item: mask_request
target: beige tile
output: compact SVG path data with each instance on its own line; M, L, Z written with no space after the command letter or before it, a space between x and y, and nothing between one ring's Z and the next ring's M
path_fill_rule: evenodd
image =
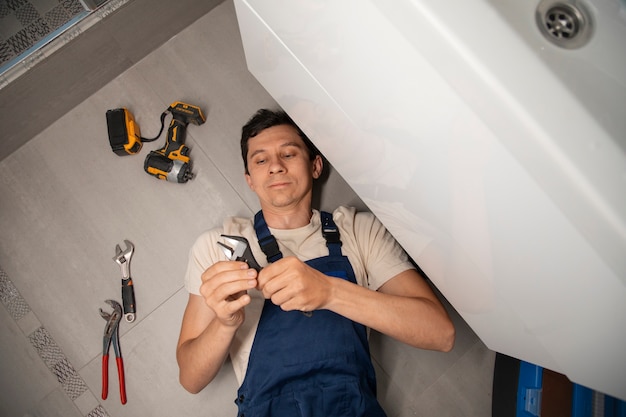
M20 319L16 322L22 331L24 335L28 336L39 328L41 324L33 312L30 311Z
M86 416L94 409L99 406L99 401L96 397L93 392L87 390L80 396L74 400L74 403L79 410L83 416Z
M83 415L75 405L65 394L60 388L54 390L43 399L36 403L32 403L30 409L23 415L26 417L82 417Z
M412 406L403 412L402 417L407 416L426 416L449 417L469 417L468 410L463 410L456 401L451 400L451 393L442 384L435 383L413 401ZM479 417L487 417L491 414L484 414Z
M403 410L409 406L411 401L407 396L405 390L398 383L393 374L389 374L382 368L378 364L374 359L373 361L377 379L377 399L389 417L394 417L402 414Z
M21 416L31 409L33 405L45 399L48 394L58 386L57 382L28 340L3 306L0 306L0 354L0 397L0 416Z
M486 348L482 342L478 342L431 386L416 398L411 407L418 415L430 415L464 417L482 417L491 415L493 368L494 370L495 353Z

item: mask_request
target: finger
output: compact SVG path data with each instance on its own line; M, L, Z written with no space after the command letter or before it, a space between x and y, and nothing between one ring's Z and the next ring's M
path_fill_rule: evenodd
M225 314L230 315L234 314L250 304L252 298L247 294L243 294L236 299L229 300L225 300L222 302L223 310Z
M222 320L227 323L233 323L241 319L244 313L244 309L251 301L250 295L245 294L237 299L232 301L228 301L224 300L221 306L215 314Z
M271 277L272 275L268 268L266 267L259 272L257 278L257 288L259 291L263 291L263 289Z
M279 292L272 295L270 298L273 304L274 304L281 307L284 311L288 311L292 309L291 305L295 304L292 297L287 296L285 295L283 290L283 292Z
M289 272L291 270L289 266L292 257L287 257L289 258L284 258L270 264L263 268L258 274L257 279L259 282L258 289L262 290L267 284L269 282L275 278Z
M284 311L310 311L313 309L308 307L304 298L299 296L291 296L286 294L286 291L281 291L274 294L271 298L272 303L280 307Z
M285 300L293 297L300 292L305 290L304 281L305 278L291 271L286 271L279 275L270 277L263 286L262 289L265 298L281 297L281 300Z
M288 269L278 268L270 268L266 267L259 272L257 278L258 283L257 287L263 294L266 299L269 299L272 295L285 287L295 275L293 272Z
M240 269L238 270L227 270L214 275L207 279L201 284L201 288L205 297L220 290L220 288L228 284L237 283L243 287L233 290L229 289L226 291L234 291L227 294L218 293L225 298L225 297L245 289L252 288L257 285L256 278L256 271L253 269ZM221 291L224 291L223 287Z
M227 301L231 301L236 300L240 297L245 294L247 294L247 291L241 291L236 294L234 294L228 297L227 300Z
M257 285L256 280L244 276L244 278L233 281L225 281L216 286L209 282L202 285L200 289L201 294L212 304L216 304L222 301L253 288Z
M219 276L224 273L237 271L239 272L250 269L247 263L239 261L219 261L214 264L206 270L204 272L201 276L202 281L205 282L215 278L217 276ZM255 271L252 273L256 275L256 271Z

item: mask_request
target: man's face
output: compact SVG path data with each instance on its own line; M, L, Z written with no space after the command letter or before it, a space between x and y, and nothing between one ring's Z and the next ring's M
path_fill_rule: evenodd
M294 127L287 125L278 125L264 130L249 140L247 157L249 174L246 174L246 179L249 186L258 196L263 208L292 208L304 203L310 209L312 181L320 176L322 168L322 162L319 155L311 162L306 146Z

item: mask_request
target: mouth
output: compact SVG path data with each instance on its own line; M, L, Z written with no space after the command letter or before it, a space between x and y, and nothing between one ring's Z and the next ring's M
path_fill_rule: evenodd
M277 189L286 187L291 183L283 181L282 181L280 182L276 182L268 185L268 188L273 189Z

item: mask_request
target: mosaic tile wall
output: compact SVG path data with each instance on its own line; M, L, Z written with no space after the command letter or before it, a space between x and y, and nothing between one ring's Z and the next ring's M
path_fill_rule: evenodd
M44 326L38 325L35 330L25 335L39 355L41 359L60 384L64 392L72 401L76 401L87 392L88 387L61 350ZM13 319L18 322L31 313L31 309L5 272L0 267L0 300ZM98 405L87 413L85 417L109 417L102 405Z
M87 11L79 0L0 0L0 90L52 54L57 50L73 40L89 28L105 18L131 0L90 0L89 4L93 4L94 10Z
M17 60L23 55L51 36L62 27L73 20L87 14L87 10L79 0L0 0L0 68Z

